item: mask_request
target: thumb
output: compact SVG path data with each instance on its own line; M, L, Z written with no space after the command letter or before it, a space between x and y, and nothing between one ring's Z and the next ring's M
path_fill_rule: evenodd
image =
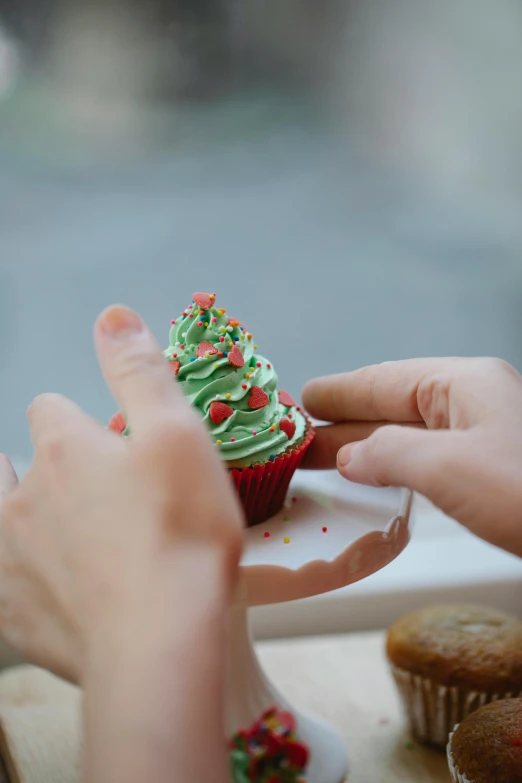
M467 432L446 430L428 431L414 428L391 425L382 427L365 440L345 445L338 453L337 464L339 472L350 481L373 486L402 486L423 494L441 508L450 509L457 500L454 496L469 472L470 458L474 451Z

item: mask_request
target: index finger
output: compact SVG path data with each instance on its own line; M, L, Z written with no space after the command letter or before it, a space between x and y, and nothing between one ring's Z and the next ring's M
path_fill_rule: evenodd
M177 384L173 382L172 374L158 344L143 320L135 313L127 308L115 306L108 309L98 319L95 329L95 340L100 364L109 387L135 432L140 430L146 431L166 417L176 415L176 412L186 416L186 402Z
M445 371L452 365L455 359L428 358L389 362L362 368L352 372L312 380L305 387L303 393L303 405L312 417L329 422L337 422L350 420L369 421L382 421L410 423L423 421L417 405L417 393L419 386L427 375Z
M37 397L28 408L27 413L33 444L37 450L45 442L66 433L84 441L93 434L100 431L100 425L92 419L78 406L74 402L59 394L42 394Z

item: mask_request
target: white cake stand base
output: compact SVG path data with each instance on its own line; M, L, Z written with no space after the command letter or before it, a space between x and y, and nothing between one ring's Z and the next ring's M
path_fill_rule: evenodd
M247 601L239 599L231 610L229 669L228 674L227 733L230 737L241 727L247 728L255 722L266 710L272 707L290 711L297 719L297 736L310 750L310 764L307 771L307 780L311 783L340 783L345 780L348 769L347 753L341 739L335 731L319 718L301 714L282 696L268 680L260 665L252 643L247 613Z
M241 578L236 600L231 610L229 640L226 729L229 737L241 729L248 729L268 709L275 707L290 711L297 719L297 736L310 750L310 762L306 776L307 783L342 783L348 772L347 752L338 734L322 720L297 712L274 687L262 671L253 647L248 621L247 607L299 599L337 589L371 575L391 562L407 546L410 536L411 493L396 489L377 489L357 486L344 481L335 470L317 473L298 473L293 483L286 508L273 519L246 531L246 545L241 567Z

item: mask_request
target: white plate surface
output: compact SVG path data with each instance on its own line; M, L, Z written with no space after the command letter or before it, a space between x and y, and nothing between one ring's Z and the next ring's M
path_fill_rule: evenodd
M336 471L312 472L301 471L297 473L292 485L286 507L275 517L265 523L249 529L246 533L246 545L242 563L250 605L274 603L302 598L337 589L366 577L387 565L403 550L410 538L411 492L393 488L370 488L352 484L342 479Z

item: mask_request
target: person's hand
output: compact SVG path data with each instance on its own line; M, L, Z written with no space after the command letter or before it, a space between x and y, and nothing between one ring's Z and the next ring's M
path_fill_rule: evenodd
M30 661L80 683L92 659L134 646L149 624L152 629L171 625L174 612L190 603L219 570L224 592L233 586L241 545L241 514L221 462L205 432L175 383L152 335L137 315L123 308L112 308L99 319L95 335L100 362L109 386L131 422L133 437L126 439L102 427L66 398L48 394L35 400L28 412L35 452L34 464L19 486L9 461L0 455L0 633L8 643ZM188 617L175 619L181 630Z
M477 535L522 557L522 377L512 366L501 360L488 358L447 358L389 362L340 375L312 380L304 389L303 404L312 417L331 424L318 428L316 438L306 456L303 468L328 468L337 466L341 474L351 481L376 486L403 486L418 491Z

